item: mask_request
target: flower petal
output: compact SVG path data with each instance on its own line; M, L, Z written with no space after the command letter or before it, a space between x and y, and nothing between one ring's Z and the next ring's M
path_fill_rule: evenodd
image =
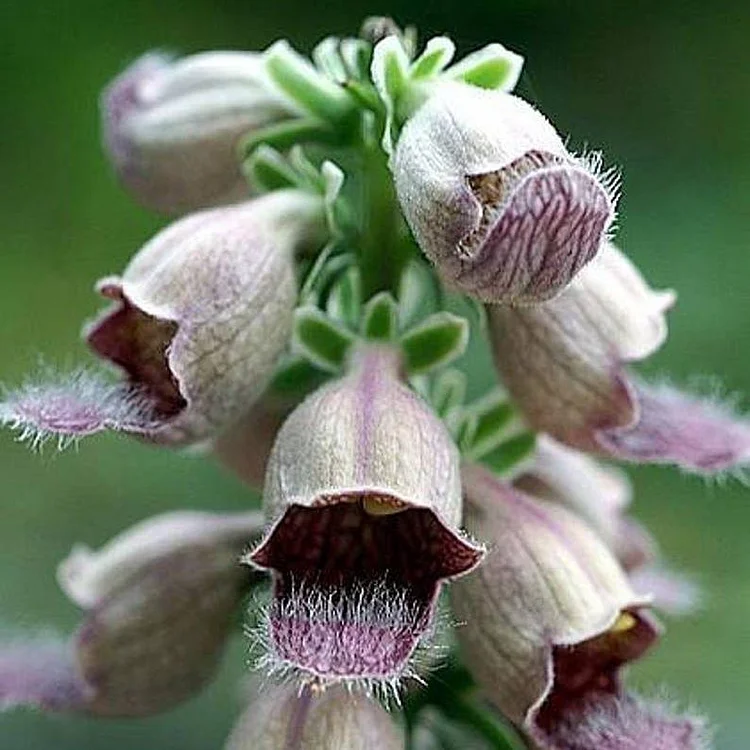
M542 750L664 750L709 750L710 742L705 722L702 718L687 714L675 714L667 707L658 703L650 704L630 694L621 697L601 696L585 704L547 732L541 730L536 732L534 738Z
M21 440L28 440L35 446L51 437L58 437L62 442L106 430L121 431L145 435L157 427L158 422L151 403L142 393L128 385L109 381L99 374L88 371L78 371L66 376L57 376L45 382L30 383L17 390L6 393L0 405L0 423L19 431Z

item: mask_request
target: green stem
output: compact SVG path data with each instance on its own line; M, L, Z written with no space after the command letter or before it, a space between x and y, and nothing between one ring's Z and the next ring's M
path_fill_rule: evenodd
M454 695L450 701L441 703L440 707L447 716L472 728L475 732L483 737L497 750L518 750L519 746L508 728L488 711L481 708L476 702L465 696Z
M363 157L362 166L363 185L362 205L361 264L363 291L365 300L381 291L397 292L403 270L409 258L408 249L402 241L402 222L391 174L388 167L387 158L378 145L365 144L362 148Z

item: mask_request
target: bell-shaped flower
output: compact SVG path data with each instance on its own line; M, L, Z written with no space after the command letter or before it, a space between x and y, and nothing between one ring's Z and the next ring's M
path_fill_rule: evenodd
M651 533L628 513L632 500L632 486L625 473L616 468L597 461L590 456L563 445L546 435L538 435L532 460L513 481L514 486L538 498L562 505L584 519L606 544L627 573L634 589L639 593L649 596L655 608L668 614L683 615L693 612L700 604L701 594L699 586L685 574L671 569L662 563L659 546Z
M145 206L171 215L239 200L247 196L248 189L241 173L239 148L242 137L260 128L279 122L292 114L289 107L265 82L260 54L240 52L212 52L198 54L175 60L163 54L148 54L136 61L109 85L102 95L101 103L104 145L121 182Z
M480 568L454 584L450 593L455 615L463 624L456 632L463 657L488 699L543 750L624 750L637 747L658 747L662 750L699 750L700 727L686 717L669 717L625 694L620 680L621 667L642 655L655 641L660 629L644 608L648 601L634 593L626 576L606 546L584 522L562 506L539 501L475 466L466 466L463 473L466 503L465 520L467 529L490 547ZM648 725L661 740L657 745L639 745ZM604 742L592 742L597 727Z
M293 250L315 238L322 225L322 200L299 190L284 190L236 206L210 210L181 219L158 234L132 260L121 277L106 278L97 285L102 295L112 300L114 304L86 329L86 339L96 354L125 374L120 386L90 375L44 385L32 385L7 395L0 407L0 419L36 436L59 435L72 438L109 428L134 433L159 443L188 444L211 439L242 417L266 387L277 361L290 339L297 294Z
M464 574L479 562L483 551L463 537L459 529L462 507L458 453L446 429L425 403L400 380L398 354L389 348L369 346L354 352L346 375L312 394L291 414L280 431L270 457L264 492L265 511L270 525L264 539L247 559L255 565L273 571L273 595L263 636L268 651L263 664L272 671L296 673L325 682L347 680L398 685L399 678L412 674L411 657L432 633L436 599L444 581Z
M574 158L545 117L523 100L510 94L456 83L441 85L405 124L391 161L399 202L418 244L450 286L490 303L536 303L557 295L596 254L613 219L615 200L611 190L587 161Z
M570 446L624 460L661 463L670 462L696 472L715 472L743 466L750 458L750 425L733 417L729 409L717 403L691 396L664 385L654 386L642 383L626 370L625 364L643 359L659 348L666 338L665 312L674 302L674 293L652 291L629 260L613 245L606 245L595 259L558 298L535 307L488 307L491 335L496 365L507 388L532 429L547 433Z
M150 519L121 534L96 552L78 546L58 569L58 581L68 597L85 611L82 623L67 643L37 638L0 646L0 707L33 706L52 711L70 711L102 716L143 716L166 710L194 695L212 678L252 580L246 568L240 564L240 556L263 528L259 512L230 515L191 512L176 512Z
M266 686L251 702L235 726L224 750L288 750L297 748L307 750L405 750L403 733L380 705L363 694L349 691L344 686L331 686L324 690L315 689L308 685L301 688L294 684Z
M653 561L656 555L656 542L638 522L626 515L632 500L632 486L626 474L615 467L606 465L585 454L568 447L545 435L538 435L532 459L513 482L516 487L538 498L561 504L584 519L607 544L623 567L629 571Z

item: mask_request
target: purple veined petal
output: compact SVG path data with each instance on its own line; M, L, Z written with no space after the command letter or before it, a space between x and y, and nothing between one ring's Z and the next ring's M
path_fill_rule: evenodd
M472 570L483 556L483 549L466 538L460 530L461 511L460 456L445 427L420 398L401 381L399 354L389 347L368 346L354 352L345 375L314 392L290 414L278 434L267 467L263 504L270 524L263 541L246 560L274 574L273 599L260 636L268 652L261 665L273 671L291 672L325 681L348 681L398 686L399 679L410 674L414 653L433 635L436 598L444 582Z
M539 727L533 736L541 750L709 750L711 743L705 720L698 716L676 713L669 707L657 702L651 703L633 695L613 696L603 694L584 703L564 721L548 728Z
M37 708L50 711L80 710L85 704L91 688L83 681L76 667L73 649L69 642L49 636L40 636L34 639L16 640L0 645L0 712L17 708Z
M703 399L665 385L648 385L636 382L634 389L638 405L638 417L632 425L596 432L596 439L601 449L612 457L624 460L651 463L673 463L688 471L711 474L743 469L750 461L750 422L736 417L729 407L710 399Z
M448 278L460 288L488 301L496 301L500 289L504 300L516 303L538 303L554 296L567 286L581 269L596 256L612 217L612 207L606 192L593 176L581 167L541 153L530 152L500 172L468 177L469 186L483 205L483 216L480 227L462 239L458 246L465 252L457 257L455 277L449 274Z
M558 134L542 114L521 99L509 94L456 83L439 85L424 105L406 122L391 162L400 205L418 244L447 283L486 302L506 304L534 304L556 297L597 254L604 242L615 213L616 190L609 175L602 175L596 160L578 159L568 152Z
M66 376L59 376L46 382L30 383L17 390L6 393L0 405L0 422L18 431L21 440L28 440L35 446L52 437L58 437L63 444L67 440L90 435L105 430L111 430L146 435L160 425L150 403L137 389L122 383L114 383L102 375L89 371L79 371Z

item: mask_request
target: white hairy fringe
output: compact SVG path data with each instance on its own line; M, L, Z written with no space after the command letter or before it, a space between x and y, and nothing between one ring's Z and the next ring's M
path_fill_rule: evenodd
M645 381L653 391L662 393L677 392L687 397L702 400L713 409L716 415L737 422L746 422L750 435L750 413L742 407L743 395L740 391L728 391L720 376L708 374L694 374L689 377L684 387L675 383L674 378L667 374L662 373ZM731 480L737 481L750 488L750 450L742 462L731 468L714 472L698 472L681 467L677 467L683 474L702 479L706 485L724 486Z
M585 146L580 154L575 155L576 160L601 184L609 199L613 208L613 217L607 232L607 240L612 241L616 233L619 216L617 209L621 195L622 185L622 178L621 169L616 166L606 166L604 156L602 151Z
M276 617L302 619L320 622L350 622L377 627L389 627L402 632L417 629L423 607L411 597L405 589L384 578L371 582L355 582L343 587L323 587L309 581L292 582L292 591L281 601L274 599L256 599L249 607L256 612L254 622L246 626L244 631L249 640L248 657L249 667L260 672L266 680L303 685L313 681L323 688L335 684L343 685L350 693L363 693L387 706L401 706L401 696L409 680L425 684L424 676L437 666L447 654L446 638L438 637L449 625L448 618L439 609L431 626L422 634L412 655L401 674L389 678L353 677L322 678L279 656L275 651L271 636L271 620Z
M147 397L127 383L111 381L99 372L85 368L80 368L67 373L60 373L46 365L37 377L30 379L15 391L3 386L0 403L0 424L18 432L18 441L28 443L33 450L39 449L51 439L57 438L57 450L63 450L89 434L60 431L49 429L40 421L34 419L34 412L43 412L46 405L56 398L65 398L100 408L101 429L121 430L142 432L157 426L152 407Z

